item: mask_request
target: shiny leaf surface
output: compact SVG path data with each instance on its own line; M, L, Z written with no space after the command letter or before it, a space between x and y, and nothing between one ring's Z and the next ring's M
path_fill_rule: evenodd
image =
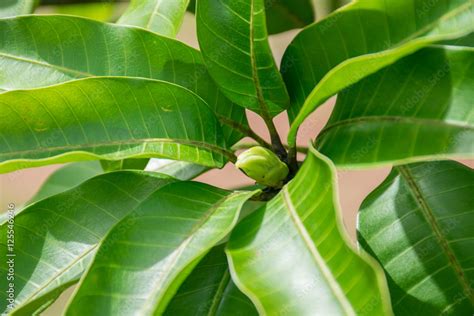
M298 128L307 116L331 96L372 73L423 47L435 42L464 36L474 30L474 2L470 0L440 1L422 0L368 0L366 1L355 1L321 21L308 27L299 33L287 50L283 59L281 69L290 94L292 104L289 112L293 122L288 139L290 145L294 145Z
M385 279L382 271L371 258L354 250L344 230L337 201L335 178L335 168L328 159L311 149L302 167L295 178L286 185L278 195L261 208L242 221L234 230L230 238L227 251L229 256L232 275L237 286L250 297L261 314L318 315L390 315L391 311Z
M339 94L336 106L329 121L317 139L317 145L320 151L332 159L336 165L344 167L354 167L392 163L398 164L408 161L432 159L436 157L472 157L474 153L474 109L473 105L474 95L474 49L449 46L443 47L438 46L424 49L370 76Z
M160 314L190 271L209 250L230 232L239 217L240 210L245 201L252 196L255 192L229 192L196 182L179 182L165 186L152 195L116 226L102 243L92 265L87 273L67 310L66 315L85 315L89 314L114 315L147 315Z
M199 44L210 74L228 98L238 104L261 114L265 117L274 116L288 107L289 101L285 86L276 66L268 42L265 21L264 0L231 1L227 0L200 0L197 4L197 11L196 15Z
M204 99L224 123L223 133L230 147L241 138L242 134L229 126L247 126L244 110L224 97L208 74L201 55L198 51L182 43L141 29L102 23L82 18L66 16L25 16L11 19L0 19L0 91L41 87L92 76L116 76L148 78L172 82L187 88L194 92Z
M77 281L92 258L100 241L112 227L141 202L161 186L175 180L157 174L140 172L124 171L97 176L87 181L78 187L30 205L16 215L14 224L15 234L14 254L15 266L15 289L16 309L29 311L43 308L53 302L64 289ZM8 227L8 221L0 226L0 253L4 259L10 251L6 242ZM7 282L1 282L0 311L6 311L6 298ZM0 277L7 280L7 271L4 265L0 265Z
M188 161L204 165L218 167L223 165L225 150L219 124L213 113L199 97L184 88L165 82L151 80L114 77L115 78L89 78L40 89L12 91L0 94L0 131L2 145L0 155L0 172L7 172L21 168L73 161L101 159L108 160L117 160L127 158L161 157Z
M396 167L384 182L366 198L361 207L358 226L358 238L362 246L377 258L386 271L394 310L397 315L469 315L474 309L474 294L472 284L474 277L474 197L474 170L453 161L440 161L413 164Z

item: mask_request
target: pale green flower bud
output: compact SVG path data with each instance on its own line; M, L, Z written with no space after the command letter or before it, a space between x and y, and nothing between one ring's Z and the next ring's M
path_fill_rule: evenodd
M243 171L247 176L253 179L258 183L270 187L277 188L281 187L289 172L287 165L280 160L277 155L270 150L260 146L255 146L240 154L237 159L236 167Z

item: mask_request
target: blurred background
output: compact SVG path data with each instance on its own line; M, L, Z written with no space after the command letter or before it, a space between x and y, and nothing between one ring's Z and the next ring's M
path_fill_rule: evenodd
M356 214L363 199L377 186L383 181L390 171L390 166L361 170L338 170L338 180L339 198L345 226L353 241L355 240L356 222ZM6 211L8 203L15 203L19 208L33 196L51 173L58 169L61 165L51 166L22 170L7 174L0 175L0 214ZM68 3L72 0L42 0L42 4L35 13L40 14L64 14L79 15L103 21L114 21L124 11L128 4L126 1L95 3L91 0L82 0L85 3L53 5L46 5L50 3ZM231 189L253 184L252 180L248 178L235 168L231 163L221 170L213 170L200 176L195 180L221 187ZM332 98L311 115L301 128L298 140L298 145L305 146L316 137L327 121L334 105L335 98ZM298 30L292 30L286 32L270 36L270 42L276 62L280 64L282 56L287 46L298 32ZM198 48L194 15L187 12L178 39L193 47ZM347 0L315 0L314 4L316 15L316 19L320 19L336 8L345 4ZM247 112L250 124L259 135L269 140L268 134L262 120L255 114ZM289 128L286 113L282 113L274 119L283 140L286 140L286 135ZM70 289L51 307L43 315L59 315L72 289ZM465 160L460 162L474 168L474 160ZM73 0L74 3L81 0Z

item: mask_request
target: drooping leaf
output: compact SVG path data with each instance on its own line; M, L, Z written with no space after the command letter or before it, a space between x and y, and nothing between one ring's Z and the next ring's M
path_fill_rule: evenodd
M301 28L313 22L315 18L313 5L311 0L273 0L271 1L265 1L266 17L266 24L269 35L287 31L296 28ZM191 0L188 9L188 10L195 13L195 0Z
M326 100L334 94L374 72L417 50L434 42L460 37L474 31L474 2L470 0L438 1L424 0L367 0L365 1L356 1L299 33L287 50L283 59L281 69L290 94L291 104L289 111L290 117L294 120L288 137L289 145L294 145L298 128L307 116Z
M264 0L231 1L227 0L200 0L197 4L197 10L196 15L199 44L209 72L226 96L235 103L259 113L265 117L273 116L286 109L289 104L289 100L286 88L275 64L268 41L265 20Z
M152 159L148 165L146 170L166 174L180 180L190 180L196 177L204 172L210 168L204 166L181 161L162 159Z
M32 204L32 203L57 194L61 193L74 187L93 177L102 173L102 169L98 161L90 161L88 162L81 162L69 164L53 172L45 181L37 193L31 198L27 204Z
M257 311L252 303L235 285L231 279L226 256L224 252L225 243L212 249L194 269L181 286L178 291L169 304L164 314L170 316L179 315L184 316L188 315L197 316L211 315L220 316L227 315L258 316Z
M165 82L138 78L132 79L117 77L83 79L45 88L29 90L17 90L0 94L0 132L2 145L0 149L0 172L7 172L22 168L74 161L99 159L114 160L129 158L160 157L187 161L209 166L222 166L226 152L219 124L213 113L201 99L187 89Z
M474 50L470 48L449 47L428 47L370 76L339 94L337 104L329 121L317 139L318 149L333 160L337 166L349 167L372 164L393 163L450 156L474 156L474 102Z
M0 18L6 17L10 17L20 15L29 14L33 12L37 4L38 0L2 0L0 3Z
M118 23L122 24L138 26L168 37L176 37L183 20L189 0L131 0L131 1L126 11L118 21Z
M363 201L359 215L358 238L362 246L377 258L384 268L387 276L394 310L397 315L470 315L474 309L474 292L473 288L474 272L474 170L451 160L413 164L395 167L387 179Z
M41 87L90 76L120 76L139 77L169 81L185 87L196 93L204 99L224 123L223 133L230 147L241 138L242 134L229 126L248 126L244 110L224 97L208 74L201 54L196 50L180 42L141 29L102 23L81 18L66 16L25 16L11 19L0 19L0 91Z
M337 200L335 177L335 168L329 160L311 148L305 162L295 178L286 185L278 195L261 208L243 220L232 232L227 249L233 279L241 290L250 297L261 314L316 315L387 315L391 314L388 292L382 270L372 259L352 248L343 226Z
M228 234L237 221L242 204L255 192L229 192L196 182L177 182L164 187L152 195L114 228L102 243L94 260L67 310L66 315L87 315L91 314L110 315L147 315L160 314L191 270L210 249Z
M15 269L15 290L16 308L30 311L37 308L44 308L55 300L62 290L77 281L95 253L98 243L112 227L142 201L161 186L175 180L162 175L142 172L123 171L96 176L75 188L32 204L16 215L14 224L15 236L14 251ZM0 253L4 259L9 252L6 241L8 228L8 222L0 226ZM1 282L0 307L1 312L6 311L6 298L7 282ZM0 276L7 281L7 271L2 263L0 267Z

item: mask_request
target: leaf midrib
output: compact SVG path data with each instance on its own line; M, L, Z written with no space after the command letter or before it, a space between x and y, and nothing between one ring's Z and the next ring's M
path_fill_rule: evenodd
M404 179L410 188L410 192L418 205L424 218L431 228L436 239L455 274L458 281L461 285L465 294L469 299L473 307L474 305L474 293L471 288L470 282L466 277L466 275L452 248L450 247L449 242L442 229L439 225L433 211L426 200L422 191L415 179L409 168L405 166L397 166L395 168ZM408 295L408 291L404 296L394 304L397 305Z
M62 66L41 61L28 58L24 57L16 56L9 54L1 52L0 51L0 56L14 60L46 67L49 68L72 74L73 75L87 77L92 77L96 75L86 72L80 71Z
M136 138L129 140L123 140L109 141L100 143L72 145L58 146L42 148L23 150L6 152L0 153L0 157L7 157L11 155L18 155L36 153L48 152L56 150L76 150L88 148L93 148L105 146L124 145L130 144L155 143L161 142L166 143L173 143L185 145L192 145L208 149L215 152L225 155L226 157L233 156L232 152L221 147L204 142L187 140L180 139L160 138Z
M225 290L228 285L230 280L230 276L229 269L227 268L222 276L217 289L213 297L212 301L211 306L208 312L208 316L215 316L217 315L217 311L221 303L223 296Z
M342 289L337 282L329 268L325 263L315 246L314 243L304 225L301 221L291 199L287 186L282 189L282 194L281 196L285 206L285 208L288 212L289 216L298 232L306 247L309 251L316 264L319 266L321 273L326 280L329 287L340 304L340 305L347 315L356 315L356 314L351 304L346 297Z
M169 286L169 276L174 268L175 268L175 264L179 259L185 250L187 245L195 238L195 234L206 224L213 214L218 210L220 206L234 197L242 194L242 192L235 192L224 196L213 204L200 220L192 227L188 235L177 247L177 252L174 256L173 260L166 266L162 273L163 277L156 281L158 284L157 288L153 290L152 298L157 296L153 301L153 306L145 306L143 310L144 312L150 308L156 312L159 308L160 300L166 293L166 289L159 295L160 291L166 286ZM190 263L197 259L199 255L189 260ZM240 214L236 211L236 215ZM158 304L154 303L158 301ZM235 215L234 220L235 222Z

